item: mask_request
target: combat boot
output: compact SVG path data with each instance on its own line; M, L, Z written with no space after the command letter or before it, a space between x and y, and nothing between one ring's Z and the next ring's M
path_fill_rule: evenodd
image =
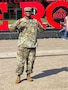
M21 75L17 76L16 80L16 84L20 83L20 76Z
M33 78L30 77L30 74L27 74L27 80L29 81L33 81Z

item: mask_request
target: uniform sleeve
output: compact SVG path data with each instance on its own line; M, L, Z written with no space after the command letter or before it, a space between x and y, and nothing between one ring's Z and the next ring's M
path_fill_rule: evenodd
M41 24L38 22L37 21L38 27L38 32L44 32L45 31L45 27L44 29Z
M21 19L17 20L16 22L9 26L9 31L16 31L16 27L17 29L21 22Z

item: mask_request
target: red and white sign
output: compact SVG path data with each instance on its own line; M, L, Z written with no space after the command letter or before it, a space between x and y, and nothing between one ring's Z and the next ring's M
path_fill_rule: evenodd
M33 14L32 17L38 20L45 29L46 27L45 23L44 25L43 22L42 23L41 19L44 15L45 11L45 9L41 3L37 2L20 2L20 8L22 8L22 18L24 15L24 9L25 7L29 7L36 8L37 12L34 16ZM68 8L68 2L62 1L58 1L60 2L54 2L48 5L46 9L46 16L48 23L52 26L56 28L62 28L62 24L61 26L60 23L55 22L52 16L52 13L55 8L61 6ZM8 11L8 7L7 3L3 3L5 2L1 3L0 4L0 8L3 13L6 13ZM5 30L3 31L8 30L8 21L3 21L3 23L4 24L0 25L0 30ZM0 19L2 19L2 14L0 14Z

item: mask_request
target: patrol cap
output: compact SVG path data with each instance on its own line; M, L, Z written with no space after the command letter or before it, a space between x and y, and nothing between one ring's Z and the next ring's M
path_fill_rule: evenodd
M25 13L27 11L32 11L32 8L30 7L25 7L24 9Z

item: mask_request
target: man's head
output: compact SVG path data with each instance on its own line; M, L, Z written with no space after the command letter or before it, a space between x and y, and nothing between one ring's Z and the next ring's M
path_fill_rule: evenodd
M25 14L25 16L30 17L32 13L32 8L30 7L26 7L24 8Z

